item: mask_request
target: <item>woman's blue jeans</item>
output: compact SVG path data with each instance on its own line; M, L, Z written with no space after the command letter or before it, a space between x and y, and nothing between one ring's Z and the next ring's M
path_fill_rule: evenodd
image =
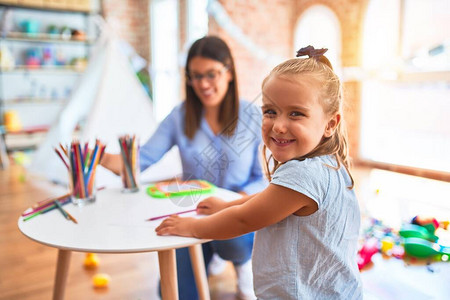
M217 253L222 259L231 261L235 265L240 265L248 261L251 257L253 243L254 233L250 233L239 237L227 240L213 241L202 244L203 253L206 269L214 253ZM189 254L188 248L182 248L177 250L176 251L177 273L179 295L179 299L188 300L198 300L198 295L195 280L192 269L191 260Z

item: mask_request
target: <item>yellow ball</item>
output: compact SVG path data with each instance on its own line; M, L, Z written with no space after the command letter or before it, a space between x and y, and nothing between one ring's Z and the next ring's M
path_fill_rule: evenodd
M90 269L96 268L99 264L99 260L98 256L94 253L87 253L84 262L84 267Z
M109 275L102 273L100 273L95 275L94 276L92 280L93 280L93 286L96 288L103 288L107 287L111 279Z

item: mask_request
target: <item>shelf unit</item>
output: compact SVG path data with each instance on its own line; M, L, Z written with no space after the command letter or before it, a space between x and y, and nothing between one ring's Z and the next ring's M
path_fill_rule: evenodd
M4 124L4 112L13 110L18 116L22 126L21 130L13 132L6 130L5 137L7 149L12 150L28 148L34 148L45 135L46 131L56 118L71 94L86 66L90 47L96 39L97 33L91 18L95 14L90 7L90 0L0 0L0 51L7 52L15 63L0 62L0 125ZM35 27L30 30L24 22L33 23ZM18 138L23 141L17 142ZM67 32L76 34L72 35Z

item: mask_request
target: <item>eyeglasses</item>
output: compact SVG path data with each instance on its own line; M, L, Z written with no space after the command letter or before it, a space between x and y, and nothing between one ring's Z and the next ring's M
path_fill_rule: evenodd
M191 74L187 73L186 76L189 84L197 84L201 82L204 77L208 83L214 83L219 79L222 74L228 70L228 66L224 66L224 67L218 70L213 70L206 72L208 73L202 74L197 73Z

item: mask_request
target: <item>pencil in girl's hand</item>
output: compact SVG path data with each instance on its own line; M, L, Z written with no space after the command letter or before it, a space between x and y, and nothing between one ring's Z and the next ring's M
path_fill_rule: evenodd
M176 215L188 213L196 211L196 209L192 209L190 210L184 211L172 213L171 214L163 215L146 219L146 221L152 221L168 217L174 215Z

